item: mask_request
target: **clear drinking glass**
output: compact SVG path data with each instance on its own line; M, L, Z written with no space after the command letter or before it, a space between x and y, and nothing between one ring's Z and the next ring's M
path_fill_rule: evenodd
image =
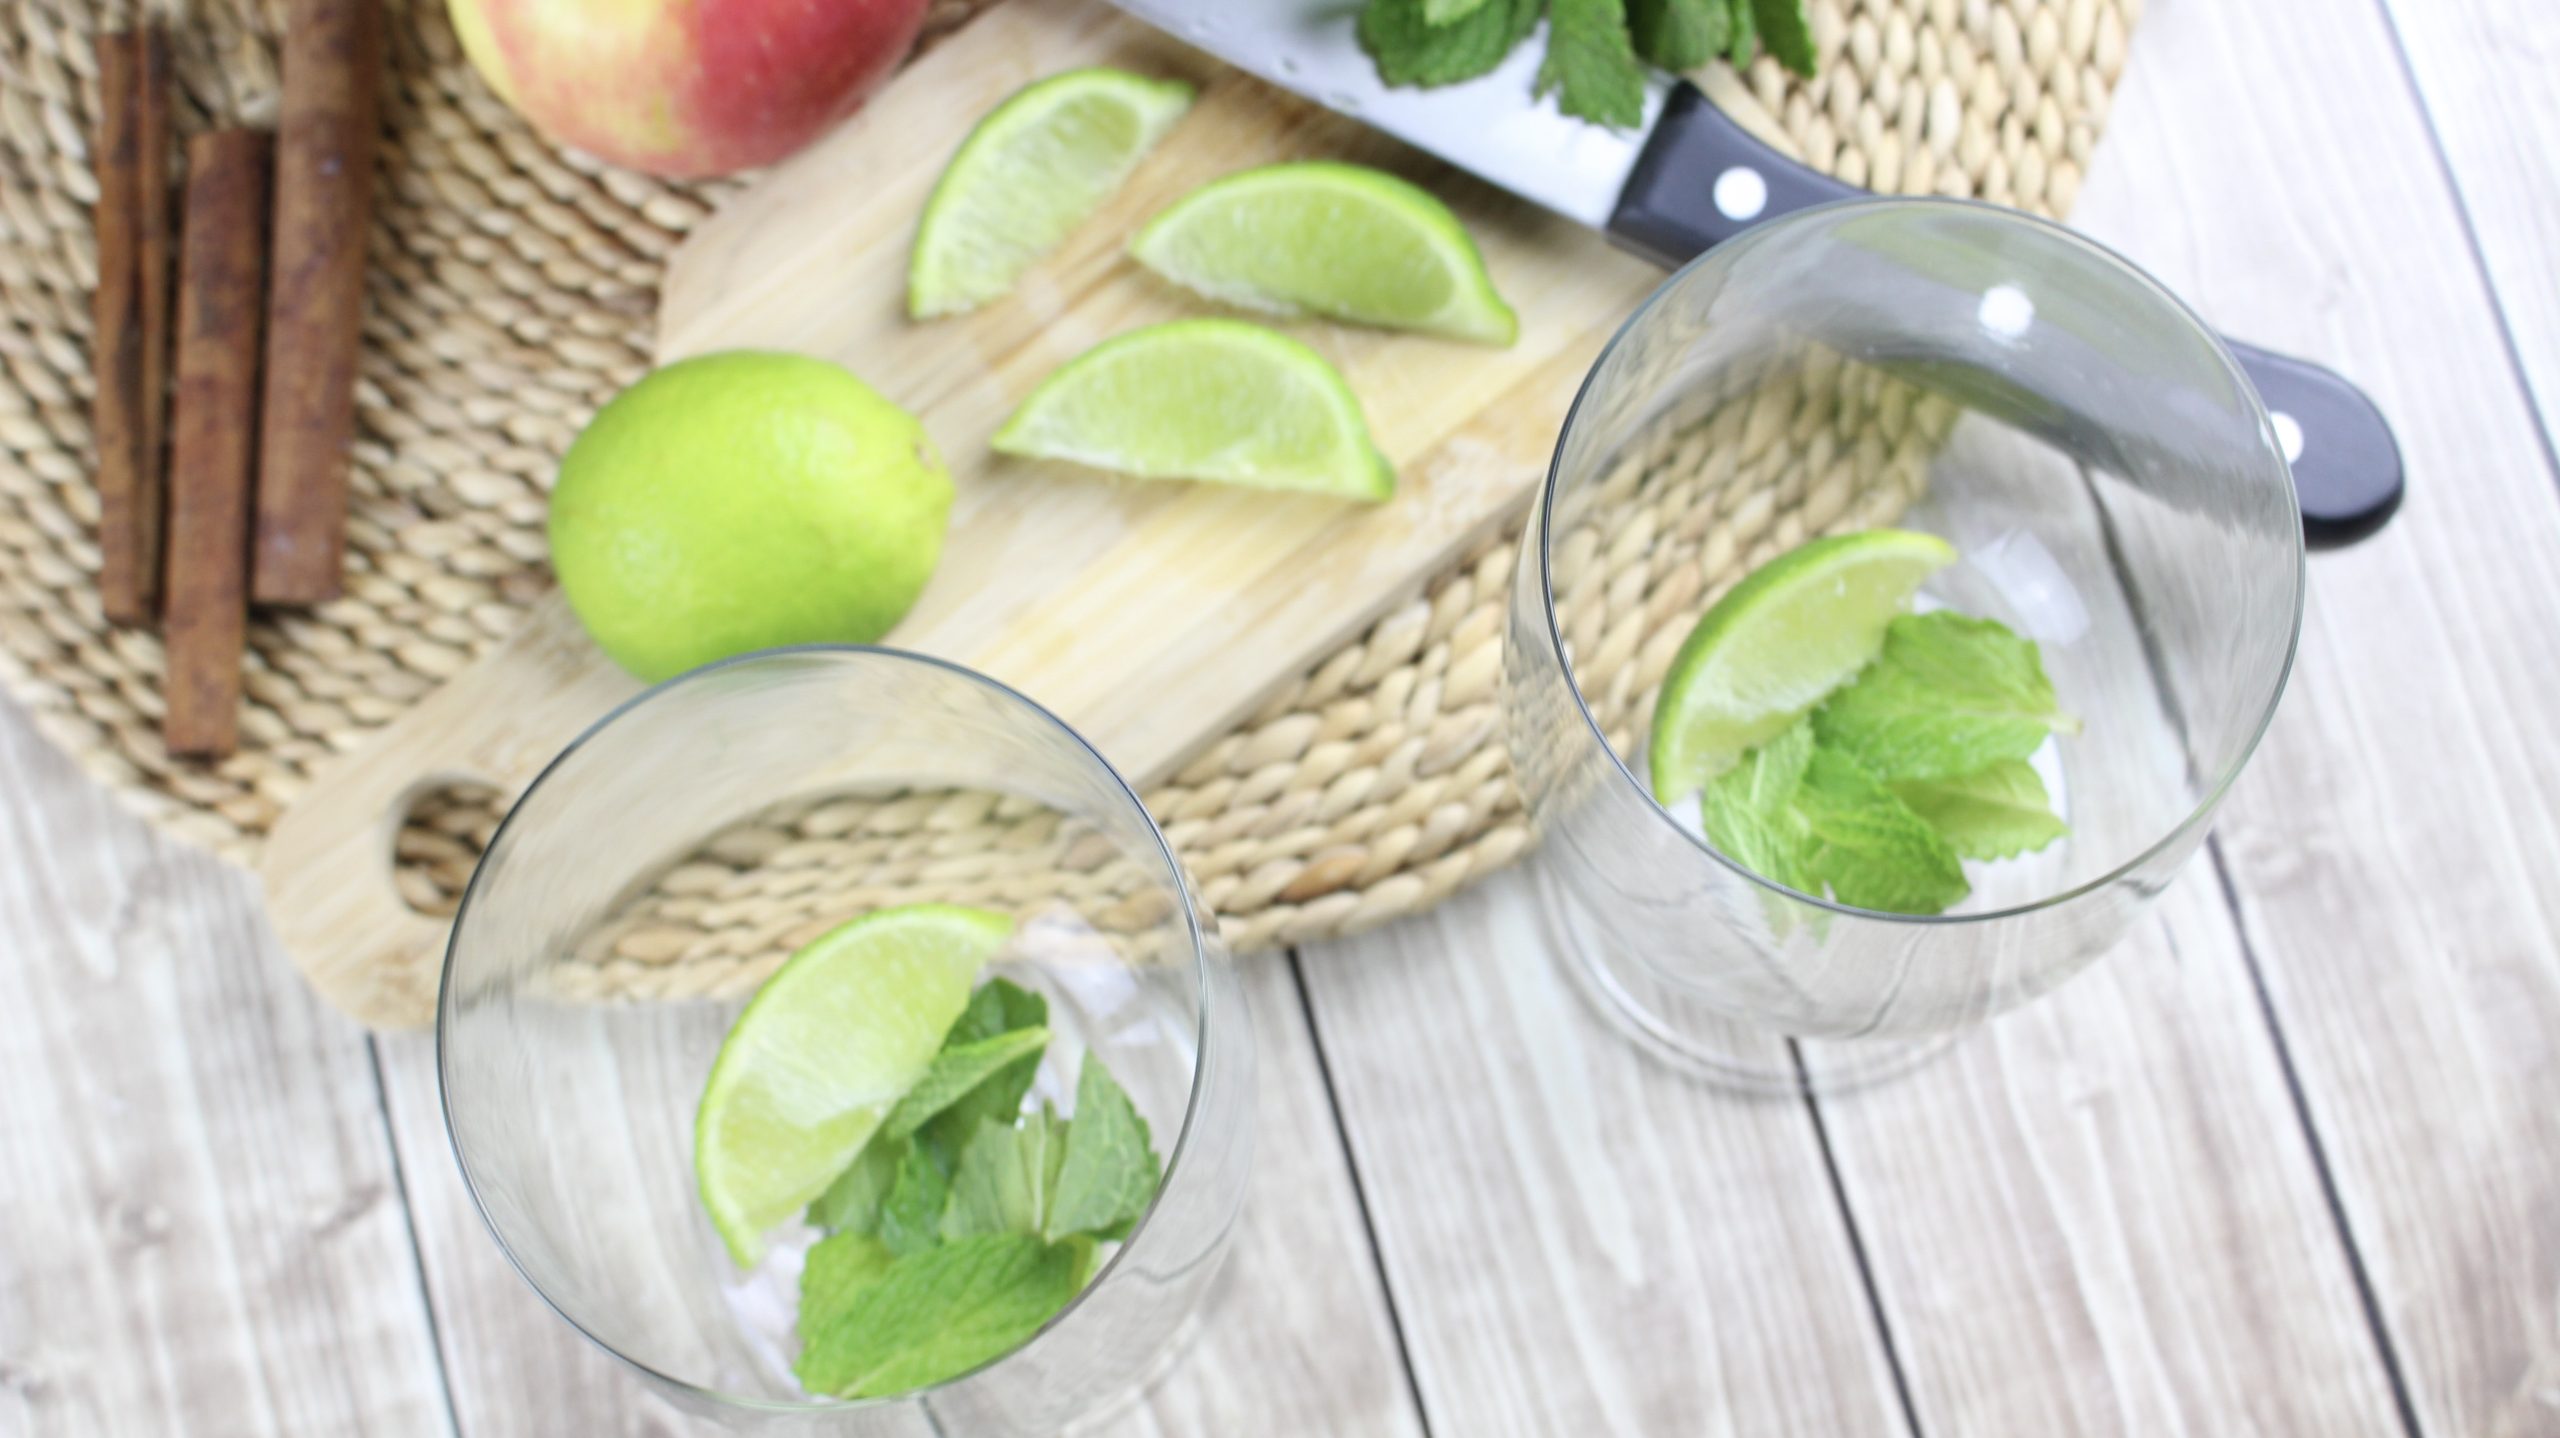
M463 899L445 965L437 1036L446 1117L458 1160L490 1228L519 1271L566 1320L691 1408L741 1430L871 1435L1049 1435L1143 1382L1175 1352L1225 1249L1245 1195L1253 1108L1252 1036L1237 975L1141 801L1093 749L1047 711L995 681L931 659L882 649L811 648L746 656L661 684L604 718L549 766L498 830ZM855 1402L807 1397L791 1377L799 1265L816 1233L796 1224L751 1272L733 1266L697 1200L692 1154L693 1115L715 1052L746 998L794 948L846 919L906 902L960 903L1010 911L1017 935L988 969L1046 994L1053 1037L1033 1095L1069 1109L1082 1053L1099 1054L1147 1120L1167 1169L1152 1207L1083 1293L1022 1348L956 1380L903 1397Z
M2287 464L2263 404L2214 334L2153 280L2091 241L2017 213L1963 202L1882 200L1821 207L1763 225L1695 260L1652 295L1611 341L1577 397L1522 545L1506 636L1506 721L1568 964L1608 1016L1660 1057L1745 1087L1794 1089L1809 1071L1766 1035L1842 1041L1805 1047L1813 1081L1842 1086L1896 1071L1963 1027L2051 988L2113 945L2200 843L2215 807L2270 721L2296 646L2304 584L2302 531ZM1961 554L1919 600L1997 619L2037 642L2061 703L2086 726L2036 757L2070 836L2025 858L1966 866L1974 893L1945 916L1914 917L1842 907L1749 874L1651 797L1644 760L1657 686L1699 614L1748 570L1810 537L1885 524L1936 532Z

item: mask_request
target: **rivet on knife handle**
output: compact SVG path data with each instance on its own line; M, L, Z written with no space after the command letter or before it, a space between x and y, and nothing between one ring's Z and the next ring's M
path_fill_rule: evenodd
M1759 221L1828 202L1865 196L1870 193L1808 168L1752 136L1687 81L1672 84L1660 115L1622 191L1608 228L1617 243L1669 267L1679 265Z

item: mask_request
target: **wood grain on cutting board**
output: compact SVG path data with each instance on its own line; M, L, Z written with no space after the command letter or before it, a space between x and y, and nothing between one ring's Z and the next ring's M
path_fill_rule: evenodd
M672 262L661 303L660 360L740 347L782 348L838 360L921 418L950 464L958 492L942 564L917 607L885 642L966 663L1016 686L1072 723L1137 784L1161 777L1450 561L1464 546L1515 515L1544 466L1573 389L1609 332L1661 275L1587 232L1130 22L1096 0L1010 0L916 63L842 129L765 176L694 233ZM1211 311L1125 258L1125 241L1147 217L1209 178L1256 165L1312 156L1345 159L1403 172L1448 200L1478 239L1499 288L1521 315L1521 339L1506 350L1315 323L1289 326L1345 371L1400 482L1382 506L1210 486L1128 480L990 453L986 438L1042 376L1094 343L1147 323ZM639 688L585 641L556 592L504 643L322 777L274 829L261 866L283 944L326 996L369 1024L427 1022L445 923L405 908L391 886L391 843L408 802L433 784L472 777L515 794L578 730ZM1013 295L969 315L917 325L903 316L904 272L915 219L944 163L979 116L1030 80L1089 63L1188 79L1201 89L1194 109L1097 216L1027 275Z

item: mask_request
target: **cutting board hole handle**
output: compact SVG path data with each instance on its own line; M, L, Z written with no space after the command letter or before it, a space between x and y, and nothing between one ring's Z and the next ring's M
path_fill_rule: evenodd
M389 858L392 885L406 908L424 918L448 920L453 916L473 870L509 806L507 791L483 777L466 773L444 773L424 777L401 795Z

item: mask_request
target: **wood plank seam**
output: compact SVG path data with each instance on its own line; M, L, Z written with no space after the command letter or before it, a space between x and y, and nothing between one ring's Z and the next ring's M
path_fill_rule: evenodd
M1308 991L1298 949L1294 945L1286 951L1292 989L1298 1000L1322 1083L1333 1128L1360 1217L1363 1233L1376 1273L1406 1386L1425 1438L1432 1438L1431 1413L1424 1397L1391 1272L1384 1256L1366 1185L1352 1147L1323 1034Z
M452 1368L429 1277L429 1262L419 1230L405 1156L401 1151L385 1078L379 1037L368 1032L364 1040L376 1114L391 1164L391 1174L400 1203L403 1230L414 1263L411 1276L438 1380L438 1393L445 1432L453 1438L464 1438L454 1394Z
M2485 293L2500 338L2503 357L2516 384L2556 487L2560 487L2560 442L2555 442L2550 420L2541 407L2510 310L2488 258L2470 198L2449 153L2434 107L2429 102L2389 0L2372 0L2391 43L2403 83L2418 114L2431 155L2452 201L2455 218L2465 237L2467 255Z
M2291 1101L2333 1230L2338 1239L2403 1432L2410 1438L2423 1438L2423 1431L2399 1350L2377 1296L2363 1248L2344 1205L2321 1128L2314 1115L2262 970L2260 959L2239 900L2237 888L2219 840L2208 835L2205 851L2256 999L2272 1051Z
M1820 1160L1869 1310L1895 1395L1911 1438L1925 1438L1926 1430L1922 1423L1890 1315L1869 1254L1867 1240L1845 1182L1824 1116L1821 1098L1811 1090L1811 1080L1800 1042L1790 1037L1786 1043L1789 1060L1806 1089L1802 1102L1813 1131Z

